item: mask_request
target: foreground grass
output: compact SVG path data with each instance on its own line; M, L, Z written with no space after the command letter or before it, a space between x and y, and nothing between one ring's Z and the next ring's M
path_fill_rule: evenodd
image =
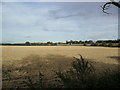
M5 78L4 81L6 78L7 83L5 86L13 88L49 88L92 88L90 89L99 88L120 88L120 73L119 69L113 70L107 69L102 72L98 72L91 62L85 59L80 55L80 57L78 58L74 57L75 60L73 61L71 61L71 67L70 67L67 69L63 70L58 70L54 69L54 70L51 69L54 74L48 80L49 74L46 74L42 73L41 68L41 66L40 67L36 66L36 62L39 65L42 65L37 61L39 58L38 56L34 56L25 58L24 57L25 61L23 66L18 68L14 68L13 66L10 67L5 70L3 70L3 74ZM36 73L34 75L29 73L30 72L26 72L23 70L29 70L36 69L40 69L39 73L37 70ZM60 63L63 64L63 61L65 62L65 60L63 60L62 62L61 60L64 59L60 56L57 58L60 59L60 61L57 63L59 64L55 63L53 64L58 64L54 67L57 67ZM25 72L21 74L20 73L19 77L15 77L16 73L11 73L14 71ZM66 57L66 63L70 62ZM14 83L19 80L22 83ZM28 62L27 66L25 63L28 58L27 64ZM67 67L67 64L64 63L64 68L65 66ZM14 81L12 76L12 75L14 75ZM48 58L52 59L54 58L50 57ZM42 68L44 72L44 70L46 68ZM35 57L37 57L36 60L35 59ZM34 73L33 71L30 73ZM47 68L51 68L49 67L47 67ZM33 59L31 58L34 57ZM43 64L45 63L41 63ZM23 75L24 73L24 77ZM52 68L52 65L51 67Z
M75 60L72 64L72 68L70 70L63 72L59 71L56 73L61 80L65 88L92 88L90 89L99 88L120 88L120 71L119 71L120 69L116 70L112 70L108 69L101 73L97 74L95 69L93 65L89 62L82 58L84 57L80 56L80 58L76 58L76 62Z

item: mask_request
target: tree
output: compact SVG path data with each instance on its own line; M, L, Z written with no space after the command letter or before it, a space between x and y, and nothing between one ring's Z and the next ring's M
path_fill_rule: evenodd
M109 14L109 13L104 10L106 10L111 6L109 5L113 5L119 8L120 8L120 3L118 2L113 1L115 0L110 0L110 2L105 3L102 7L104 13Z
M25 45L30 45L30 42L26 41L28 42L25 42Z

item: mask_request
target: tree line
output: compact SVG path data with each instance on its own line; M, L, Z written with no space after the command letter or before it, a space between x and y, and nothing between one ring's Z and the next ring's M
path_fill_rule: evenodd
M28 41L24 43L1 43L0 45L8 45L9 47L9 45L13 46L11 45L16 46L50 46L65 45L71 45L75 46L73 45L87 46L104 46L115 47L119 47L120 46L119 42L120 44L120 39L116 39L118 40L96 40L98 41L86 40L85 41L79 40L80 41L76 40L68 40L65 42L49 42L51 41L43 43L38 42L34 42L34 43Z

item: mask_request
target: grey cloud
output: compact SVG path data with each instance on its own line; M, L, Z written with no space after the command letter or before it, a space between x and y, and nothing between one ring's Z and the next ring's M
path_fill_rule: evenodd
M58 5L60 9L56 10L52 10L50 11L50 15L55 19L69 18L70 17L75 18L77 17L75 16L80 17L84 19L86 19L99 18L100 15L103 15L104 18L104 16L108 17L105 15L104 14L102 11L102 9L103 8L99 7L105 3L61 3L59 4ZM116 17L117 13L116 15L117 12L117 9L114 7L112 7L107 11L110 12L114 13L111 17L115 15Z
M31 36L25 36L25 38L31 38Z
M50 29L46 27L42 27L43 29L43 31L48 31L46 32L51 31L57 32L56 31L58 30L52 30L54 29L50 30Z
M101 31L103 32L98 31L90 34L88 38L90 38L94 40L101 39L111 39L116 38L117 40L117 33L113 30L111 31Z
M68 13L66 12L62 9L57 9L59 10L50 10L49 12L51 17L53 17L55 19L70 18L71 17L81 16L81 13L77 12L78 13L74 12L76 13L72 12L74 13ZM64 15L61 15L62 14Z
M45 28L44 27L43 31L51 31L49 29Z
M62 11L62 9L58 9L56 10L49 10L49 13L54 15L55 14L60 13L58 12Z
M72 34L74 34L73 39L76 39L76 37L85 39L86 37L96 39L100 38L104 38L106 37L111 38L111 36L107 36L104 34L96 35L96 33L93 33L91 36L90 32L86 32L90 30L92 32L96 31L98 33L97 31L101 30L99 29L105 30L111 27L106 28L107 26L106 27L107 24L112 25L113 29L115 29L115 25L113 25L113 24L117 22L116 19L117 14L117 10L114 6L107 12L111 12L114 14L110 15L107 15L103 13L101 7L99 7L105 3L37 3L37 6L36 3L8 3L6 7L9 7L7 8L6 9L4 5L4 14L5 14L3 17L4 21L3 24L4 28L4 32L3 34L5 39L9 41L10 39L16 41L23 41L30 38L30 40L38 40L40 37L42 40L46 40L51 38L51 40L58 39L54 37L58 37L60 35L60 37L58 40L61 40L61 37L65 40L68 39L70 39ZM82 35L77 34L79 33L83 33ZM87 34L85 37L84 33L87 33ZM111 35L113 35L113 33L108 34ZM23 37L22 40L20 37ZM38 35L37 37L36 39L36 35ZM61 35L60 34L60 33L62 33ZM30 37L33 36L35 37Z
M55 19L57 19L68 18L76 16L80 16L80 14L69 14L71 15L60 16L56 16Z

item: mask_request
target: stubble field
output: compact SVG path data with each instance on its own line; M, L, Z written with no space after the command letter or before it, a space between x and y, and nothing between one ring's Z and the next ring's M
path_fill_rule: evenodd
M12 61L10 62L17 60L19 60L27 56L32 55L37 55L41 57L54 56L52 55L56 56L67 57L71 58L74 57L78 57L79 55L77 54L81 54L84 57L95 61L98 62L102 62L110 64L117 64L116 58L113 58L118 56L118 48L114 48L102 47L94 47L78 46L2 46L2 55L3 63L5 63L9 61Z
M94 66L100 71L104 70L105 69L110 68L115 69L119 62L118 61L119 57L118 56L118 48L103 47L99 47L81 46L1 46L2 50L2 57L3 75L3 87L8 87L12 85L12 83L16 83L17 86L18 81L20 82L26 80L23 77L31 75L32 76L37 75L39 71L43 73L45 74L43 75L47 75L47 78L52 77L53 77L54 73L54 71L61 70L66 70L71 67L71 62L75 60L73 57L79 57L79 53L80 54L86 59L93 63Z

